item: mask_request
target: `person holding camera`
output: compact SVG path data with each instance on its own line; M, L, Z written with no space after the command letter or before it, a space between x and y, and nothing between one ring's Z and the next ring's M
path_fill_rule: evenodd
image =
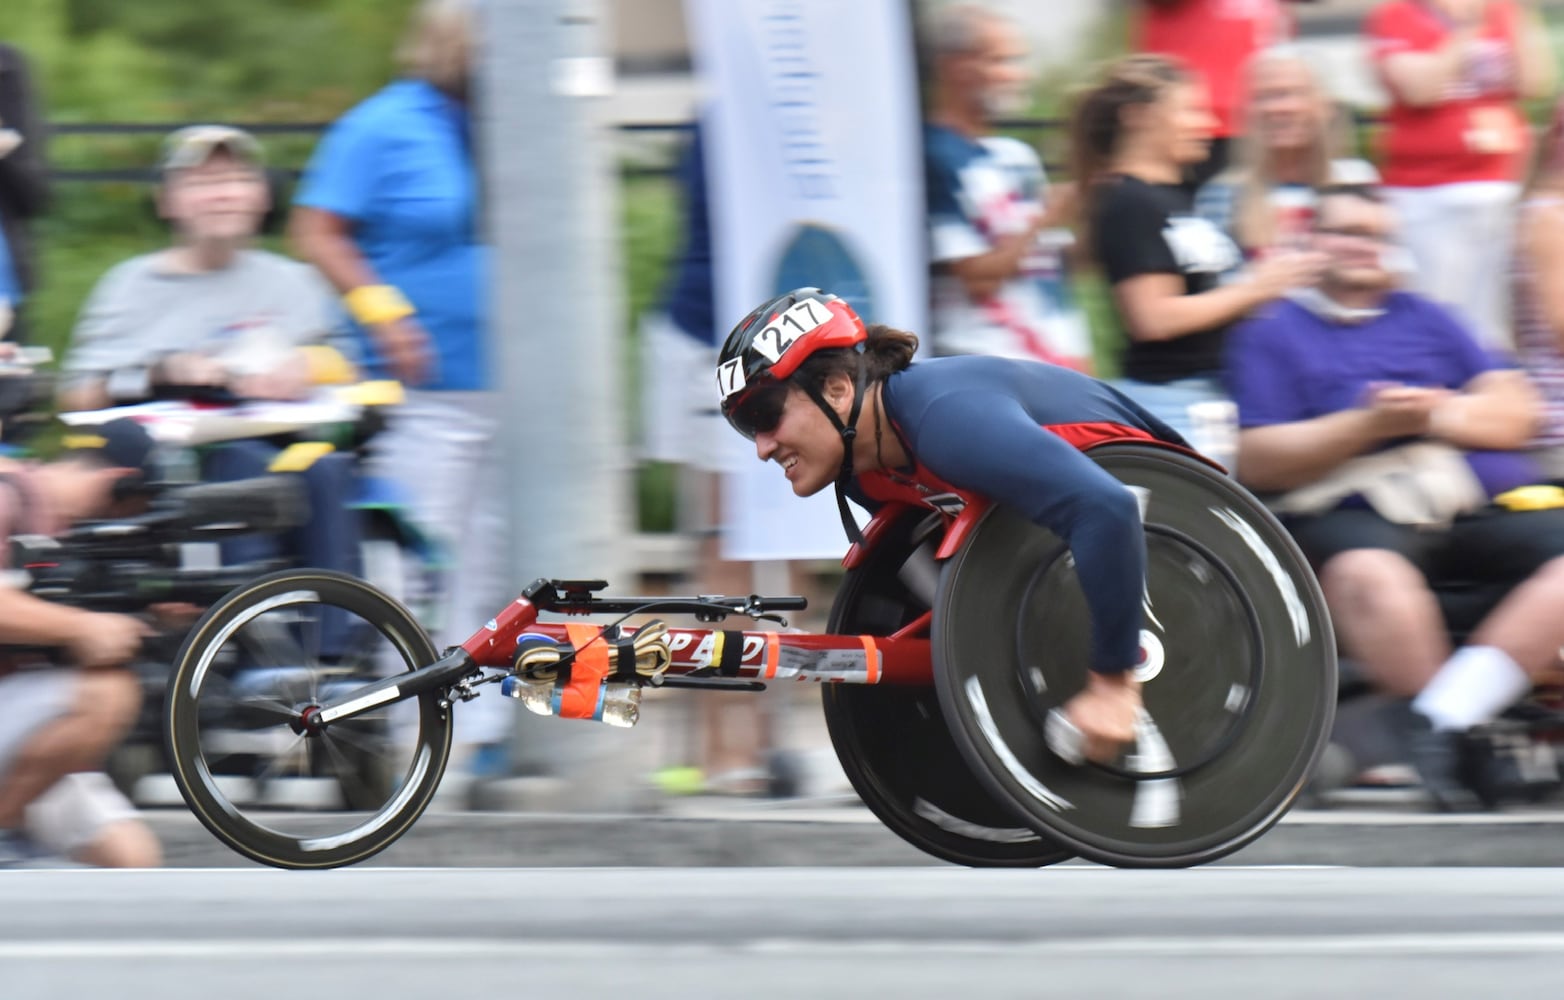
M137 717L141 695L138 678L126 667L151 629L130 615L93 612L41 600L6 580L0 587L0 827L0 868L20 864L51 854L63 854L79 862L104 867L156 867L162 862L157 837L138 819L134 808L102 772L103 764ZM20 534L58 535L78 521L126 513L137 502L138 487L152 478L153 443L139 424L121 419L68 440L63 456L43 464L8 462L0 464L0 565L9 568L10 540ZM52 647L62 652L57 661L7 647Z

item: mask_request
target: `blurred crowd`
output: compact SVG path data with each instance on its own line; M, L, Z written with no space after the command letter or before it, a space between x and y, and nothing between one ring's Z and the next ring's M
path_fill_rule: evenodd
M1564 641L1564 368L1564 112L1534 130L1525 111L1555 97L1555 60L1538 12L1523 0L1384 0L1364 18L1362 47L1389 99L1370 143L1293 38L1294 17L1286 0L1146 0L1133 6L1133 53L1113 62L1071 100L1068 182L1051 182L1034 147L999 130L1030 102L1029 52L1017 25L980 3L934 5L922 22L931 352L1031 358L1104 376L1267 499L1318 571L1343 653L1384 709L1343 740L1356 754L1348 781L1386 762L1410 763L1441 808L1477 809L1501 798L1468 764L1472 736L1550 676ZM437 645L454 644L507 599L489 351L479 183L472 138L473 0L425 0L406 37L400 77L341 117L324 135L289 206L283 204L258 142L236 127L195 125L168 136L158 166L157 209L169 225L170 245L110 269L84 303L61 367L60 409L93 411L182 393L290 401L343 374L318 348L331 346L360 377L398 379L408 390L367 460L400 490L418 528L446 551L434 622ZM50 686L0 663L0 701L30 706L0 725L0 858L42 847L104 864L155 864L156 846L108 782L75 780L52 808L44 793L96 771L133 714L133 691L102 689L118 647L88 650L94 670L58 671ZM699 539L694 583L705 593L750 592L752 568L720 558L722 429L708 397L712 359L725 328L716 313L700 126L679 168L684 242L661 308L640 324L647 358L645 457L682 465L680 528ZM42 115L21 53L0 45L0 328L24 342L37 262L27 227L46 205ZM699 789L745 793L785 792L771 749L773 724L752 698L703 697L685 765ZM30 466L0 484L0 516L8 535L103 513L102 477L143 471L146 457L123 441L65 460L79 480ZM287 537L231 542L225 560L280 553L302 564L362 573L354 456L315 462L304 474L318 518ZM506 773L512 705L489 696L461 712L459 768L478 777ZM205 449L198 472L207 480L243 479L269 467L276 449L256 440ZM100 626L132 642L127 625L63 616L54 635L29 633L25 641L60 645ZM293 258L256 248L263 224L285 215Z
M1267 499L1318 572L1344 659L1385 707L1337 733L1348 760L1334 780L1357 781L1377 763L1408 762L1438 808L1463 811L1498 804L1512 783L1500 769L1474 764L1480 732L1557 669L1564 633L1557 614L1564 592L1564 492L1558 488L1559 346L1564 343L1557 194L1564 144L1560 111L1537 139L1523 104L1554 98L1553 44L1534 7L1509 0L1392 0L1375 5L1363 21L1363 51L1389 99L1373 141L1359 150L1352 115L1334 104L1306 53L1291 41L1293 16L1280 0L1167 0L1139 4L1134 54L1115 61L1073 101L1070 125L1070 184L1048 185L1033 150L995 133L995 121L1024 96L1023 47L1014 25L977 4L944 7L924 32L935 69L927 142L936 353L995 353L1117 373L1114 383ZM1094 354L1071 321L1060 268L1087 269L1104 281L1106 341Z

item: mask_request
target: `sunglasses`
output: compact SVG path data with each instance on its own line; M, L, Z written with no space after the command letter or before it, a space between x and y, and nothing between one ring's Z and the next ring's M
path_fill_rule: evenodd
M758 386L742 394L734 403L723 403L723 413L730 425L749 440L754 441L759 434L774 432L781 422L789 390L787 384L771 383Z

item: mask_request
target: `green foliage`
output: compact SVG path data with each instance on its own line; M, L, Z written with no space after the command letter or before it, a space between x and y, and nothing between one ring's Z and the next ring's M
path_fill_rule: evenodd
M676 185L670 178L647 176L627 177L621 191L621 245L626 268L625 276L627 385L631 388L631 402L627 414L629 439L633 444L640 440L642 385L656 374L644 366L637 331L639 318L660 303L682 234ZM672 532L676 522L677 470L670 466L650 462L640 470L637 486L640 531Z
M384 83L394 73L393 53L414 0L197 0L6 0L0 7L0 37L19 45L30 55L48 100L50 118L59 121L227 119L253 121L333 117Z

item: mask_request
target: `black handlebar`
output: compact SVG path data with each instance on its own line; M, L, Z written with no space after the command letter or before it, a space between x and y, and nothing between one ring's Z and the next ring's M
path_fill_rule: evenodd
M521 595L541 610L570 614L625 614L645 612L689 613L703 620L718 621L732 613L759 618L783 611L801 611L807 609L807 599L801 596L767 597L758 595L740 596L707 595L601 598L594 593L607 587L607 582L600 580L560 580L538 579L525 589Z

